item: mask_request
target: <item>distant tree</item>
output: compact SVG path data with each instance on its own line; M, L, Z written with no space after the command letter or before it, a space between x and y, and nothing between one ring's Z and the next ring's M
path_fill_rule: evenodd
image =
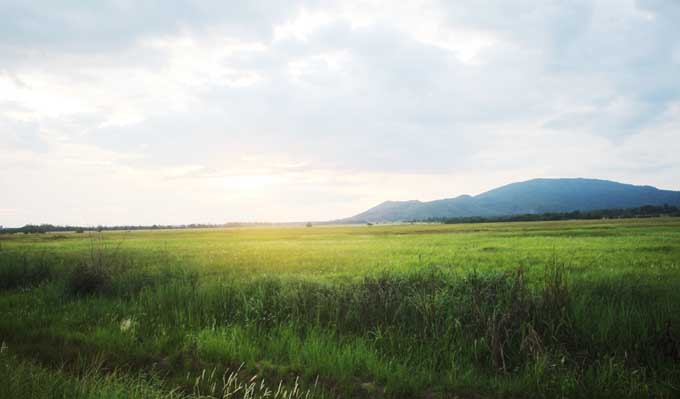
M436 218L426 219L427 222L440 222L449 224L458 223L510 222L517 221L565 220L586 219L634 218L643 218L667 216L680 216L680 209L676 206L664 204L665 205L647 205L636 208L616 209L605 209L586 211L576 211L559 213L525 214L503 216L483 217L459 217L438 219Z
M306 225L306 227L312 227L312 223L310 222L309 221Z

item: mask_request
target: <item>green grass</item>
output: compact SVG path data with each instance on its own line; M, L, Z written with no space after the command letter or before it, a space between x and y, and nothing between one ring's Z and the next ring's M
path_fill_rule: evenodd
M507 397L678 397L680 391L680 218L481 224L275 228L114 232L97 235L66 233L0 236L0 339L7 345L1 356L3 397L216 397L236 391L233 397L257 397L278 391L279 397L376 397L399 398Z

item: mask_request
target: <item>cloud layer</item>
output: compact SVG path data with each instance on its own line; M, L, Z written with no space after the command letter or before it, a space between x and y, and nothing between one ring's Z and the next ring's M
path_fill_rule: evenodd
M51 223L94 224L221 222L229 220L314 220L344 217L387 199L432 199L482 191L504 183L536 177L597 177L680 190L680 8L675 0L538 2L528 1L429 1L396 3L379 1L217 2L170 1L155 5L120 0L79 3L0 1L0 152L0 224Z

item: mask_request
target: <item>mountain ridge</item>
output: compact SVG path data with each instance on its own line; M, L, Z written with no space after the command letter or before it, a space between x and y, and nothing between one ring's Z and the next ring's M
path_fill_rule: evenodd
M394 222L437 218L507 216L521 214L534 214L552 212L586 211L591 210L617 208L632 208L647 205L680 205L680 191L663 190L647 185L633 185L606 180L585 178L538 178L525 181L510 183L473 196L467 195L429 201L408 200L404 201L385 201L361 213L338 221L343 223L376 222Z

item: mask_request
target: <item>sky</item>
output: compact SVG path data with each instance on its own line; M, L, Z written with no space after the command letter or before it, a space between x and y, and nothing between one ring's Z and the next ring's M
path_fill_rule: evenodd
M350 216L386 200L428 200L478 193L507 183L541 177L593 177L680 191L680 0L527 1L521 0L419 1L138 1L134 0L50 1L0 0L0 225L15 226L31 223L86 225L221 223L228 221L292 221L327 220Z

